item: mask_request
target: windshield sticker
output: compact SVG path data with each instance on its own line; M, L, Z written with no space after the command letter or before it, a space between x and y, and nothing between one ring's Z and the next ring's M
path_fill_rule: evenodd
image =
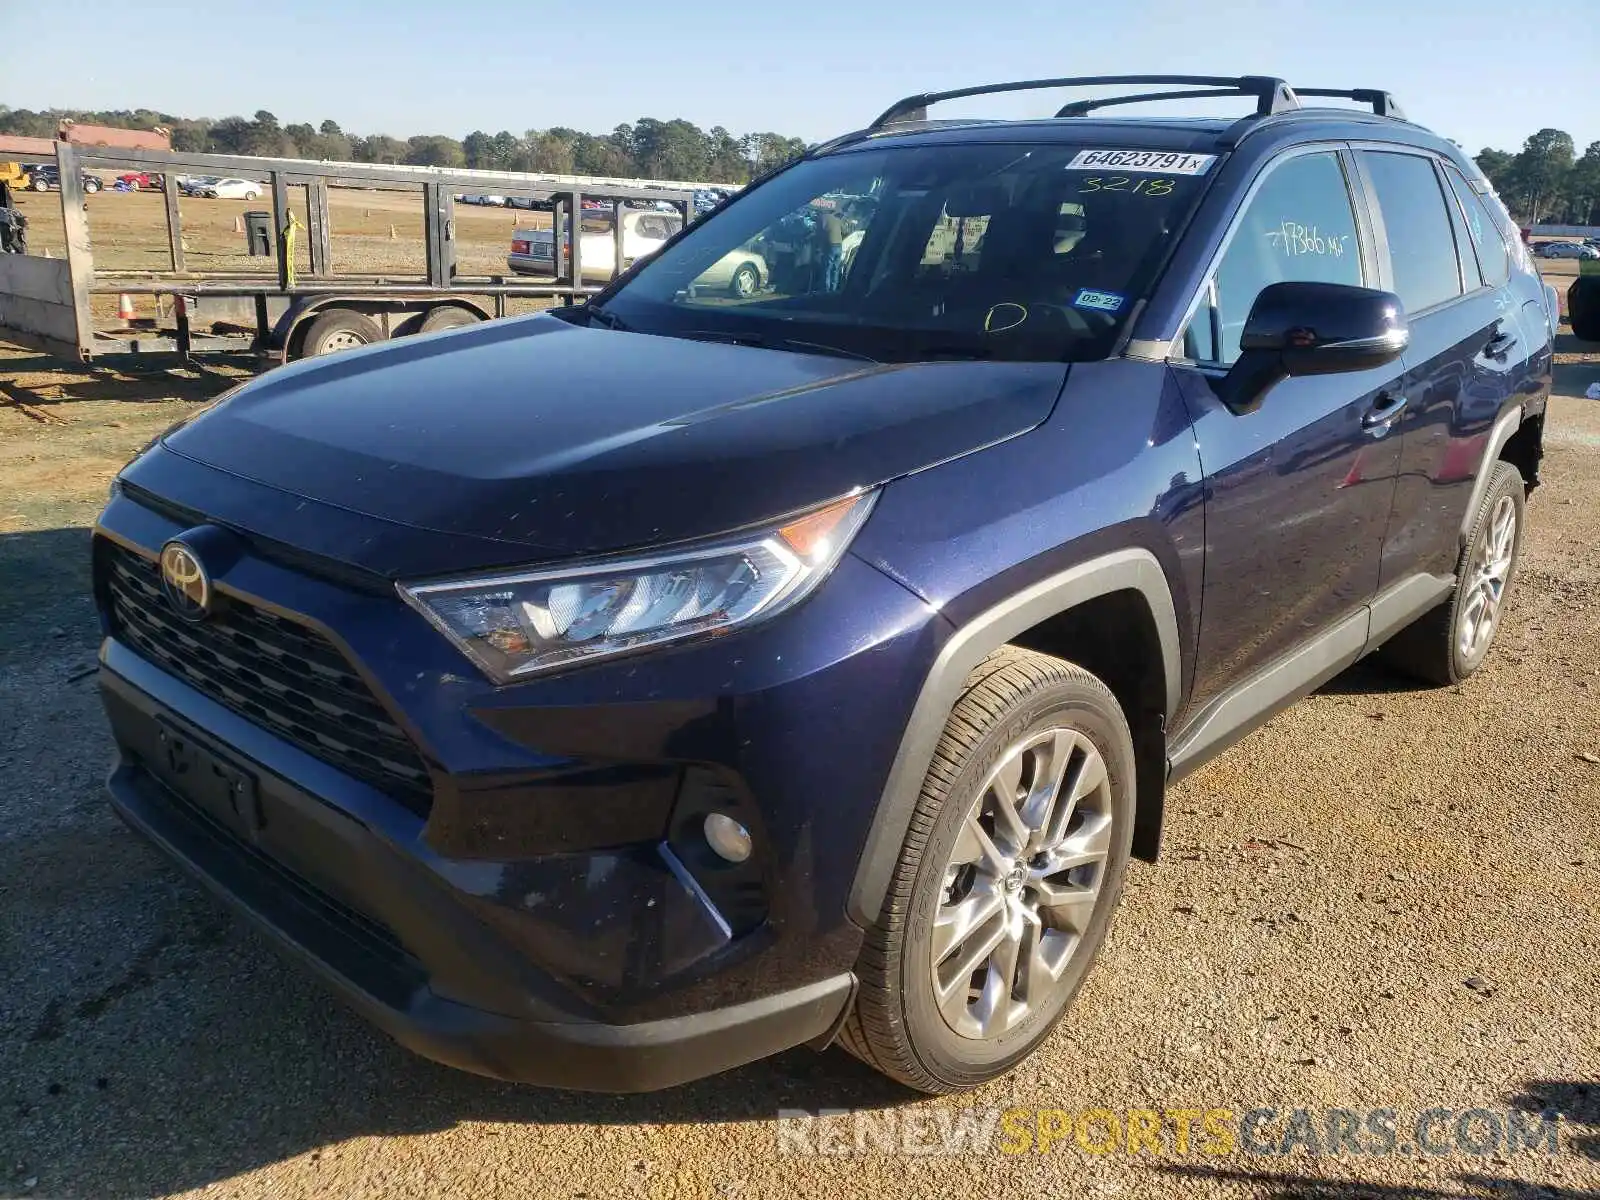
M1124 172L1199 175L1208 171L1215 160L1216 155L1125 149L1097 149L1080 151L1066 166L1066 170L1114 170Z
M1125 297L1118 293L1084 288L1080 290L1071 303L1074 307L1106 312L1118 312L1125 302Z

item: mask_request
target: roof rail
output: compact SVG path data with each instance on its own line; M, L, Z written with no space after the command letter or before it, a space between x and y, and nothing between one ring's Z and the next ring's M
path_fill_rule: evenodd
M1068 77L999 83L910 96L898 101L871 123L869 130L877 130L894 123L926 120L928 105L972 96L1031 90L1114 85L1189 85L1207 90L1149 94L1139 99L1187 98L1240 95L1256 98L1259 117L1298 109L1300 105L1293 89L1282 79L1262 76L1220 77L1176 75L1123 75L1090 77ZM1082 115L1064 110L1059 115Z
M1385 91L1370 89L1352 89L1348 90L1315 88L1296 88L1296 93L1301 96L1344 98L1371 105L1375 115L1403 121L1407 119L1399 104L1391 94Z
M1233 96L1241 93L1234 89L1203 88L1199 89L1142 93L1074 101L1065 105L1054 114L1058 118L1082 117L1099 108L1152 101L1203 98L1218 96Z

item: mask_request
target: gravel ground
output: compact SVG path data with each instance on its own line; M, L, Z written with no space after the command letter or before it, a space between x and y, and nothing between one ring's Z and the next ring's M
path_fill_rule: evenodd
M1600 1196L1600 1040L1595 1033L1600 967L1600 831L1600 404L1569 398L1551 402L1546 482L1534 502L1519 591L1490 663L1463 688L1417 691L1358 666L1175 789L1162 863L1135 866L1104 956L1061 1031L1013 1077L970 1096L932 1101L897 1092L840 1052L800 1052L663 1094L621 1099L516 1088L465 1076L411 1057L342 1009L111 817L100 790L109 750L89 675L96 631L84 588L85 530L118 463L225 379L78 374L3 348L0 409L0 839L0 1196L230 1195L692 1197L1170 1195L1299 1197ZM1004 1154L1004 1132L962 1156L780 1153L778 1109L863 1108L882 1123L978 1121L993 1107L1032 1109L1398 1109L1403 1146L1412 1115L1431 1108L1561 1111L1557 1151L1339 1156L1182 1153L1088 1153L1070 1137L1048 1153ZM1600 371L1569 339L1559 388L1574 398Z

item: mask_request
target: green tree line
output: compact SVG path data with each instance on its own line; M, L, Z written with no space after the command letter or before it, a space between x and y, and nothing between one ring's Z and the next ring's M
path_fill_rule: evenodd
M805 152L803 140L769 132L734 134L719 125L707 131L686 120L643 118L601 135L566 128L531 129L522 134L476 130L459 139L441 134L416 135L404 140L382 134L347 134L336 121L282 124L273 113L260 109L253 117L185 118L146 109L95 112L59 109L38 111L0 106L0 134L53 138L63 118L90 124L147 130L158 125L170 129L174 150L192 152L589 175L742 183Z
M1547 127L1528 137L1519 153L1485 147L1474 159L1516 218L1524 224L1600 225L1600 140L1589 144L1581 157L1577 155L1574 141L1567 132Z

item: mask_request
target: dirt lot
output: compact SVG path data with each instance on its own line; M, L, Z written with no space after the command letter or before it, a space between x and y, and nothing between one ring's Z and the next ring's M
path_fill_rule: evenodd
M1261 730L1176 790L1161 864L1135 867L1104 957L1060 1032L1014 1077L972 1096L934 1102L897 1092L840 1052L799 1052L661 1095L614 1099L501 1086L416 1060L355 1019L113 819L100 789L109 750L91 679L96 630L86 590L86 528L121 462L228 378L71 371L0 347L0 553L0 1063L0 1197L125 1195L591 1197L1064 1196L1600 1197L1600 912L1600 404L1577 399L1600 365L1568 338L1549 423L1546 485L1535 497L1521 583L1498 648L1481 674L1462 688L1416 691L1360 666ZM953 1158L779 1154L777 1110L858 1107L922 1122L962 1119L974 1105L1082 1109L1344 1108L1560 1110L1558 1151L1365 1157L1088 1153L1069 1140L1048 1154L983 1151ZM139 205L141 197L100 196L94 206Z

